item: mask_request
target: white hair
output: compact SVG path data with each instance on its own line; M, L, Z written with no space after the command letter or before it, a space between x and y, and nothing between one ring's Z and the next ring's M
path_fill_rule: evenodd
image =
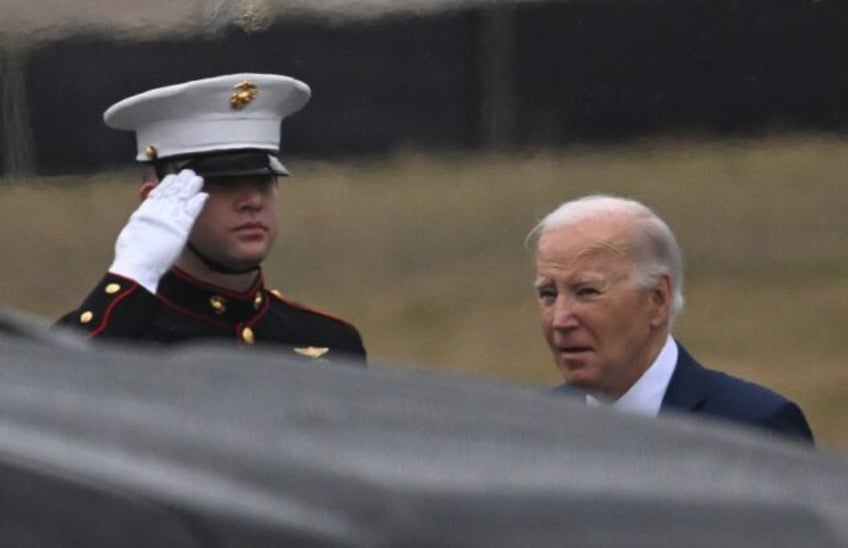
M683 264L682 253L670 228L656 213L642 203L635 200L609 195L589 195L562 204L539 221L527 236L526 243L536 248L541 235L549 228L575 223L586 219L612 215L622 216L628 219L631 229L627 234L631 248L631 258L633 262L632 280L638 287L646 289L654 288L662 275L668 275L671 281L672 299L670 313L670 326L684 305L683 288Z

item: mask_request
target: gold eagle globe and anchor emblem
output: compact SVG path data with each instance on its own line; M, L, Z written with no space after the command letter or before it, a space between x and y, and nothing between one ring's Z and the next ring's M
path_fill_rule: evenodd
M247 80L243 80L234 86L234 91L231 96L229 101L232 109L237 110L241 110L256 98L259 92L257 87L254 83Z

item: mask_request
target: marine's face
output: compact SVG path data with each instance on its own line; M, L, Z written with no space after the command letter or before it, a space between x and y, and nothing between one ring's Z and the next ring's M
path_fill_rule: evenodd
M555 361L566 382L597 396L615 399L623 395L650 365L666 338L661 329L667 297L661 290L639 289L631 280L632 267L625 238L620 237L620 227L608 219L583 220L575 224L549 228L541 236L538 243L536 266L537 279L535 284L543 332Z
M278 230L276 203L278 190L276 177L272 175L214 178L205 178L203 190L210 195L191 231L190 240L195 247L210 258L231 268L240 268L258 265L266 258L276 238Z

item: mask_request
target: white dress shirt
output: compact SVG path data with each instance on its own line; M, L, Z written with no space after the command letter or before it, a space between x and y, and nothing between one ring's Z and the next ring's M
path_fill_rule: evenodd
M636 414L654 417L658 415L661 404L675 368L678 357L678 346L670 335L657 357L651 365L626 393L613 402L606 402L590 395L586 396L587 405L594 407L607 405L621 412Z

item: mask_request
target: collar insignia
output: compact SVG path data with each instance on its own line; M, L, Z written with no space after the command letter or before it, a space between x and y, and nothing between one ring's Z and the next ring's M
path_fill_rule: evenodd
M209 298L209 304L216 314L222 314L226 312L227 308L227 303L226 298L216 295Z

